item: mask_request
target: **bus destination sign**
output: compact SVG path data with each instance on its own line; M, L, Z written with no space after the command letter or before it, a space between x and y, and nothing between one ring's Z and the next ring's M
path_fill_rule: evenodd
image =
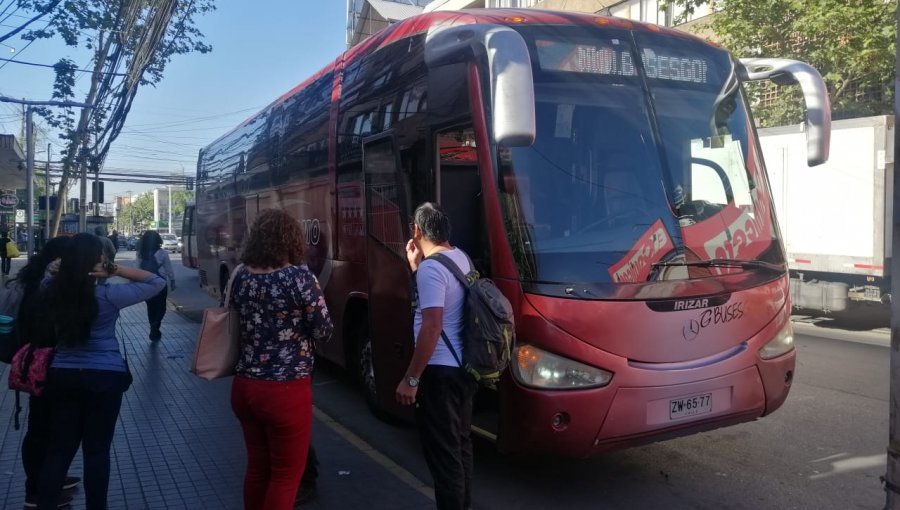
M628 49L618 49L604 46L545 40L537 40L539 62L544 71L569 72L630 77L637 76L632 54ZM650 48L644 48L642 54L642 63L648 78L703 84L708 82L708 64L705 59L661 54ZM612 40L613 45L618 45L620 41Z

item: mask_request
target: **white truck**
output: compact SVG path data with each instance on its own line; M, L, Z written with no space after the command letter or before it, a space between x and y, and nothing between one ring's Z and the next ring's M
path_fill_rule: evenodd
M834 121L832 127L830 158L824 165L809 167L806 160L806 139L801 125L760 129L759 133L791 274L791 296L794 307L841 313L861 303L890 303L890 261L891 257L894 153L894 119L892 115Z

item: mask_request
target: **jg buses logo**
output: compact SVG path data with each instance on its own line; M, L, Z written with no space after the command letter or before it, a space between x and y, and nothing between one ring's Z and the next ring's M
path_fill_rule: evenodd
M743 305L743 301L730 304L705 309L697 318L687 320L683 326L683 336L685 340L689 342L695 340L705 328L714 325L726 324L742 318L744 314Z

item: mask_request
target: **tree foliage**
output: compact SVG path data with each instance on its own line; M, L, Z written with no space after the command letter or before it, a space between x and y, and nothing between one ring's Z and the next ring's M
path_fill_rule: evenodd
M739 57L778 57L806 61L818 70L826 81L835 119L892 113L896 42L896 3L892 0L715 0L715 7L719 12L713 19L711 27L720 43ZM802 122L803 107L802 97L796 87L778 87L775 100L760 102L764 94L771 92L774 85L756 84L747 88L757 106L753 109L762 127ZM690 9L703 4L709 0L667 0L666 4L677 4Z
M81 108L76 122L76 112L71 109L59 110L44 109L39 111L52 126L60 130L66 146L63 155L63 172L59 199L64 200L69 180L78 166L83 165L92 173L101 168L111 145L121 131L139 86L156 84L161 81L167 65L175 55L197 52L205 53L212 50L203 40L203 35L195 26L196 18L215 9L213 0L17 0L18 7L34 14L26 24L0 37L6 37L18 31L24 40L59 38L68 46L86 49L93 53L92 69L80 70L72 59L63 56L55 65L54 99L87 103L93 108ZM90 87L85 97L75 97L75 80L77 75L86 72L91 76ZM54 221L54 233L58 222L58 216ZM46 22L45 27L33 28ZM41 23L33 24L39 18Z
M134 198L132 202L124 205L118 214L119 220L119 224L123 226L134 226L133 232L136 233L147 227L153 219L154 206L153 195L150 193L145 193ZM125 230L132 230L130 227Z
M148 192L135 197L132 203L126 203L118 213L119 221L119 225L126 227L130 227L125 230L131 230L132 218L136 233L144 229L149 228L153 219L154 207L153 192ZM192 193L185 190L173 190L171 195L172 199L172 213L173 221L182 216L185 210L186 203L192 199ZM161 212L163 221L168 221L168 212L164 208Z

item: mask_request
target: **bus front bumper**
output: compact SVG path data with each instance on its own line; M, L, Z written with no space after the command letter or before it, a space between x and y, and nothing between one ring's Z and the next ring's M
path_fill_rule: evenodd
M723 376L681 384L645 386L639 387L613 386L595 389L568 391L547 391L524 387L510 378L505 380L505 398L501 399L499 446L502 451L550 454L566 457L591 457L605 452L677 437L754 420L775 410L784 402L790 388L795 364L795 352L791 352L773 360L760 360L756 364Z

